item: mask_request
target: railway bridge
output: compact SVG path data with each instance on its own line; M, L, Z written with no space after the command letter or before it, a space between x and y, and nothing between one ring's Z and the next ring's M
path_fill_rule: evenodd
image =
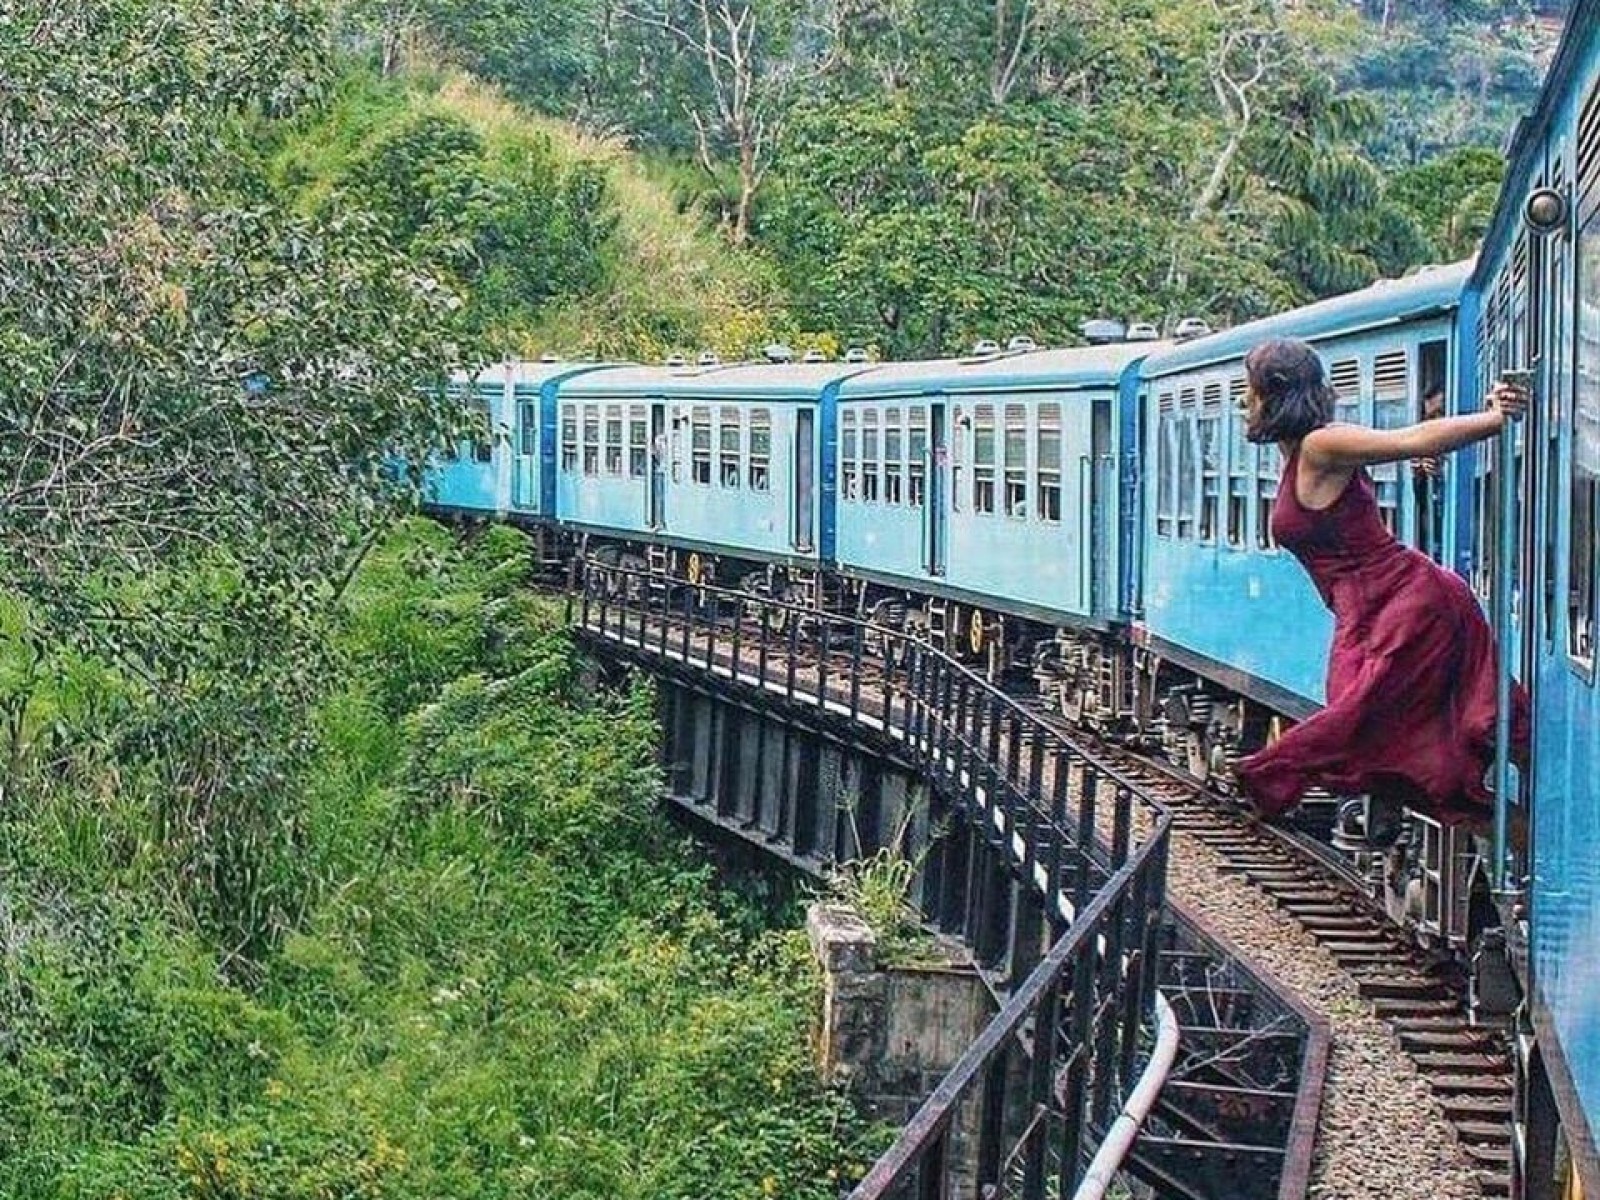
M648 672L658 680L663 766L670 800L694 819L812 874L886 850L912 866L908 898L929 928L963 942L994 1000L992 1017L853 1191L852 1199L1095 1196L1117 1170L1143 1194L1205 1200L1225 1196L1285 1200L1305 1193L1327 1034L1170 904L1164 890L1171 817L1145 790L979 675L914 638L855 619L717 587L671 584L641 571L580 565L568 598L575 635L602 661Z

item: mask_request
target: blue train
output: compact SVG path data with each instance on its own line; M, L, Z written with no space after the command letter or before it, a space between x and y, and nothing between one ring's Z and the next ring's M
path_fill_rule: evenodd
M1539 104L1517 131L1503 194L1480 255L1223 332L1159 343L1116 337L1071 350L1006 349L931 362L635 365L505 364L459 384L486 432L437 465L429 480L435 509L522 521L551 552L860 613L887 627L907 629L995 674L1031 675L1045 701L1085 727L1151 742L1223 791L1235 761L1320 705L1330 618L1302 570L1272 542L1268 516L1278 481L1278 452L1243 439L1244 352L1266 337L1297 336L1317 345L1339 396L1338 419L1387 426L1474 407L1503 369L1532 368L1537 402L1510 439L1461 452L1430 476L1401 463L1372 472L1389 528L1470 581L1495 619L1505 658L1533 695L1537 735L1527 776L1498 773L1503 815L1491 840L1444 828L1413 814L1402 849L1368 861L1375 892L1417 936L1470 962L1480 1012L1515 1009L1519 1068L1516 1194L1535 1198L1600 1196L1600 726L1596 528L1600 520L1600 0L1577 0ZM1337 831L1351 798L1309 798Z

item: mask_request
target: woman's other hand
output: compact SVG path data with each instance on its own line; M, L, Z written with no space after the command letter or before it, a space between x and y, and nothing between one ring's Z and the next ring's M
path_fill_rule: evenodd
M1486 398L1486 406L1489 410L1497 412L1505 419L1520 420L1526 412L1529 401L1528 390L1520 385L1501 380L1492 387Z

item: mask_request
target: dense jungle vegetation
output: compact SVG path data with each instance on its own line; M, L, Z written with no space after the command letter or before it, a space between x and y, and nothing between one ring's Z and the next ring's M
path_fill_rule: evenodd
M646 700L591 695L552 616L525 598L526 547L502 530L460 549L437 530L395 523L418 499L417 465L467 431L443 374L505 353L657 356L671 349L749 353L768 340L923 355L1018 331L1061 344L1087 315L1234 320L1469 250L1494 193L1504 121L1530 99L1550 32L1512 0L345 0L0 0L0 911L0 1195L39 1198L828 1195L873 1149L846 1102L811 1077L805 1035L814 998L793 941L724 893L653 811Z

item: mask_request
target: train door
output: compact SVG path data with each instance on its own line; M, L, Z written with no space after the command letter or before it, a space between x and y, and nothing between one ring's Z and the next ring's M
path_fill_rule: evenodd
M1117 496L1117 465L1112 446L1112 406L1108 399L1094 401L1091 432L1091 451L1094 463L1088 500L1089 516L1087 534L1090 540L1088 592L1092 599L1092 613L1108 613L1114 608L1115 575L1112 558L1118 532L1113 498Z
M538 508L539 424L540 396L537 390L519 386L514 391L515 449L513 472L513 504L520 509L534 509Z
M1441 457L1430 471L1419 464L1408 464L1414 521L1413 544L1436 562L1444 563L1445 472L1448 468L1446 457ZM1446 415L1446 404L1448 369L1447 342L1442 339L1418 344L1416 420L1423 421Z
M927 450L928 462L925 470L929 483L924 508L924 566L929 576L943 576L946 570L948 523L945 498L948 490L947 477L949 456L947 446L946 405L942 401L930 404L930 438Z
M650 451L647 499L647 525L654 529L663 529L666 523L665 503L668 460L671 451L665 402L656 401L650 405Z
M793 532L792 545L798 551L810 552L814 547L815 497L815 410L809 406L796 409L793 457L793 509L791 525Z

